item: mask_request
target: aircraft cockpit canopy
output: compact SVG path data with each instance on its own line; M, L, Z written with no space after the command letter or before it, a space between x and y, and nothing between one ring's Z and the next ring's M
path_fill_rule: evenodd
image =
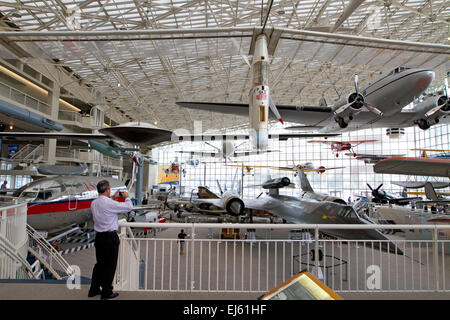
M398 67L394 69L394 73L397 74L403 72L403 71L411 69L412 68L404 67Z
M339 211L338 215L345 218L354 219L359 219L359 217L354 209L350 206L345 206Z
M52 180L46 181L38 181L38 183L30 183L25 185L14 193L14 196L20 199L28 202L31 201L45 201L59 199L66 196L66 187L56 181Z

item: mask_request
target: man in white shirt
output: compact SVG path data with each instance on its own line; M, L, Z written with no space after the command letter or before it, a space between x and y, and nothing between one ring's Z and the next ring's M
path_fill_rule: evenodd
M96 232L95 246L96 250L96 264L93 270L90 289L88 294L89 298L100 294L102 299L111 299L117 297L119 293L114 293L112 284L116 269L120 241L117 234L118 228L118 214L122 213L126 213L132 210L133 205L126 192L121 192L122 197L126 198L125 202L114 201L119 197L119 190L110 198L111 191L109 181L103 180L97 184L98 198L91 203L91 210L94 222L94 229Z

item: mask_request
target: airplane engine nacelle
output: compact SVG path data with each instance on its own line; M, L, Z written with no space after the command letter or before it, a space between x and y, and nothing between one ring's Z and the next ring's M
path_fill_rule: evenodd
M423 117L414 121L414 123L418 125L420 129L425 130L429 128L433 125L439 122L441 117L446 116L450 113L450 103L448 97L444 95L432 97L423 101L415 106L414 109L415 112L424 113Z
M235 194L230 194L226 195L226 193L222 198L222 206L227 212L228 213L232 215L240 215L244 213L245 207L244 202Z
M364 105L364 97L360 94L356 92L353 92L346 97L340 100L335 104L333 108L334 112L334 117L335 121L339 124L340 128L346 128L349 121L353 120L353 116L361 112Z
M286 177L284 177L282 178L272 179L265 182L262 186L262 188L267 189L276 189L285 187L290 185L290 179Z

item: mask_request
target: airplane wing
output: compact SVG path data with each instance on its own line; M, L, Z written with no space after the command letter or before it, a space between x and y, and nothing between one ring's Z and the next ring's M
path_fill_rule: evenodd
M233 153L233 157L247 156L251 155L255 155L272 152L279 152L279 150L249 150L245 151L236 151Z
M344 142L340 141L335 141L325 140L327 141L323 140L311 140L307 142L310 143L323 143L328 144L337 143L341 144Z
M391 184L394 184L402 187L415 189L424 187L427 181L391 181ZM450 184L449 182L443 182L434 181L430 183L433 185L431 186L436 189L448 187Z
M374 142L379 140L356 140L354 141L346 141L341 143L349 143L354 144L352 143L359 144L370 142Z
M394 157L389 159L383 160L374 165L374 172L377 173L396 174L429 176L446 177L450 177L450 159L419 158L405 157Z
M368 154L356 153L356 158L364 159L377 160L382 160L394 157L402 157L405 155L382 155ZM353 156L353 154L351 153L345 153L345 155L349 156Z
M85 133L87 134L79 133L73 133L51 132L0 132L0 137L5 138L19 139L17 138L32 139L53 138L61 140L61 139L68 140L72 139L85 140L94 139L92 140L102 139L107 140L112 138L108 136L103 134L93 134Z
M310 123L313 125L318 124L326 120L327 125L333 113L332 107L322 106L303 106L281 105L277 105L277 108L282 118L294 119L298 117L304 119L306 123ZM249 111L249 104L231 103L222 103L200 102L175 102L179 106L191 109L202 110L248 117ZM272 113L269 113L270 119L277 120Z
M250 140L250 134L222 134L206 134L184 135L177 135L172 136L172 141L193 141L191 142L200 141L205 141L209 142L214 141L222 141L245 140ZM294 138L302 138L325 137L331 137L341 135L338 133L278 133L273 133L268 135L269 139L278 139L284 141Z
M188 154L192 156L209 157L216 157L220 154L218 152L210 151L176 151L174 152Z

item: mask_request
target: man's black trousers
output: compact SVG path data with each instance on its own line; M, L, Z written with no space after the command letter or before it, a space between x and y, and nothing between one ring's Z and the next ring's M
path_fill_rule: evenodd
M113 290L112 284L116 270L120 240L116 231L112 232L97 232L95 241L96 255L96 263L93 270L90 290L94 292L99 290L101 286L101 296L106 297L112 294Z

